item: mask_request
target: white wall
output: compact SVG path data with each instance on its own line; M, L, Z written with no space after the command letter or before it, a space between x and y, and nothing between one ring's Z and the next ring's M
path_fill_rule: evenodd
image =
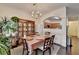
M55 41L55 43L57 43L65 47L66 47L66 8L64 7L61 8L51 12L48 14L47 14L37 21L37 32L41 33L39 34L44 34L45 31L50 31L52 35L53 34L56 34ZM44 29L44 21L43 23L44 19L45 19L51 16L59 16L63 17L63 18L60 22L62 26L62 27L61 31L60 29Z
M34 20L30 18L32 17L31 16L25 12L22 11L22 10L8 6L2 5L0 5L0 16L5 17L3 16L9 17L16 16L20 18L30 20Z

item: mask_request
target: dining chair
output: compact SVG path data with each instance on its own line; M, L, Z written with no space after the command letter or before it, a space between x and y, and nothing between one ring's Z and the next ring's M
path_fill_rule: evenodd
M22 54L24 55L25 50L27 55L29 54L28 48L28 45L26 39L22 39L23 41L23 53Z
M41 50L43 52L43 56L44 54L47 50L49 50L49 54L51 54L51 38L49 37L47 38L45 38L44 44L38 47L38 50Z
M54 48L53 44L54 46L54 41L55 35L52 35L51 38L51 48L53 45L53 50Z
M27 43L26 39L23 39L23 50L22 54L24 55L25 50L26 52L26 54L29 55L28 43ZM36 53L34 54L37 55L37 49L38 48L32 50Z

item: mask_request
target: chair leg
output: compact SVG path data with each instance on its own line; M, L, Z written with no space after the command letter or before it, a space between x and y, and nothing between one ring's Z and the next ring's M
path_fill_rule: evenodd
M54 45L53 44L55 43L52 43L53 51L54 49Z
M54 51L54 46L53 49Z
M45 52L43 50L43 56Z
M27 55L29 55L28 52Z
M36 56L38 54L38 50L36 48L35 53Z
M53 45L53 49L54 51L54 47Z
M29 55L29 51L27 51L27 55Z
M51 55L51 48L49 48L49 55Z
M22 54L24 55L24 47L23 50Z

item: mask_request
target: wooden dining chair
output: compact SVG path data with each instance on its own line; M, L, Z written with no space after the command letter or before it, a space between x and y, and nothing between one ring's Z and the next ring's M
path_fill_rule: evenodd
M26 52L26 54L29 55L29 51L28 46L26 39L23 39L23 50L22 54L24 55L25 50ZM36 56L37 54L37 50L39 49L35 48L37 49L33 49L33 50L35 53Z
M28 45L26 39L22 39L23 41L23 53L22 54L24 55L25 50L27 55L29 54L28 48Z
M50 38L46 38L44 42L43 47L42 45L39 47L37 48L43 52L43 56L44 54L47 50L49 50L49 54L51 54L51 38L49 37Z
M52 35L51 38L51 48L53 45L53 50L54 48L53 44L54 46L54 41L55 35Z

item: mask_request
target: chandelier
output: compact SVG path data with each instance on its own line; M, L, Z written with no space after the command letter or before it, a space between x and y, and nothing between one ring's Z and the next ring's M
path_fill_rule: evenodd
M37 10L38 8L36 7L38 7L36 3L34 3L33 6L32 17L32 18L36 19L40 18L42 14L41 14L39 10Z

